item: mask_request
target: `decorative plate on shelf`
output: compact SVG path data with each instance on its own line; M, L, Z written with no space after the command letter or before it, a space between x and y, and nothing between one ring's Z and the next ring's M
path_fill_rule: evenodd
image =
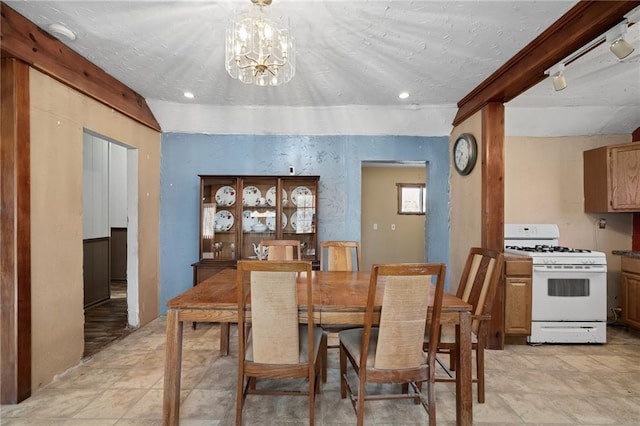
M236 196L236 191L233 187L229 186L223 186L218 189L215 196L216 202L219 206L231 206L235 204Z
M271 231L275 231L275 217L267 217L266 220L266 224L269 230ZM286 214L282 213L282 226L283 230L287 225L288 221Z
M273 186L268 189L268 190L266 194L266 200L267 204L271 206L275 206L277 201L276 196L276 188L277 187ZM282 199L283 205L287 205L287 193L283 188L282 193Z
M234 218L232 213L227 210L219 210L215 215L215 227L216 231L226 231L230 230L234 223Z
M313 213L309 211L310 212L299 210L292 213L290 217L290 222L293 232L300 233L312 233L312 225Z
M312 207L312 204L303 203L304 205L298 204L303 200L312 200L312 192L307 187L303 186L295 187L291 192L291 201L294 205L304 207ZM312 203L312 201L309 202Z
M252 226L258 223L259 222L257 217L251 217L252 211L250 210L246 210L243 212L243 216L242 227L244 232L251 232L252 230Z
M261 191L257 187L253 186L246 186L243 191L243 205L250 206L254 206L259 205L259 201L262 196Z

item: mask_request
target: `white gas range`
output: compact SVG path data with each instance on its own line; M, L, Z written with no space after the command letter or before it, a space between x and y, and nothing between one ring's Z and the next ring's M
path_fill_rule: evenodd
M533 263L532 292L532 331L527 340L531 343L606 343L607 296L606 255L601 252L559 246L559 230L556 224L505 224L505 253L531 256Z

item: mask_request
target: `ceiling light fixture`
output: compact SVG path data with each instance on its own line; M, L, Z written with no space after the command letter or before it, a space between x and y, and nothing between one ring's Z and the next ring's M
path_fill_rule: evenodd
M269 17L269 6L273 0L250 0L252 4L251 8L236 15L226 30L225 66L230 76L244 83L262 86L276 86L291 80L295 74L294 40L290 33L290 25L280 25Z
M49 32L58 38L63 37L73 42L76 38L76 34L71 30L65 26L60 24L50 24L48 27Z
M552 76L552 81L553 87L555 91L560 91L566 88L567 84L566 79L564 73L565 67L565 63L559 63L545 72L545 74Z
M194 99L195 96L194 95L192 92L187 91L183 93L183 96L186 98L190 99Z
M616 26L606 33L606 42L610 44L610 48L611 52L615 54L618 59L623 59L630 55L634 51L634 47L625 40L624 37L627 31L627 20L625 20Z
M401 99L406 99L411 95L407 92L402 92L397 96Z

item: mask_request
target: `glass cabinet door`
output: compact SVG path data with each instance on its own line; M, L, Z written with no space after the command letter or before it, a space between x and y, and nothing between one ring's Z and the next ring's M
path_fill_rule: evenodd
M302 258L305 260L316 260L316 239L317 219L316 210L317 188L317 179L293 178L284 178L281 180L282 188L282 208L283 222L287 222L283 228L283 239L293 239L301 241Z
M213 177L201 178L201 212L200 235L200 260L236 260L238 251L237 244L237 229L242 226L237 217L236 206L240 199L238 195L238 183L236 178Z
M277 228L276 224L280 214L278 207L280 202L277 195L278 179L275 177L244 177L242 180L242 247L242 257L246 259L257 259L257 248L261 240L274 239L278 239L281 231L282 230Z

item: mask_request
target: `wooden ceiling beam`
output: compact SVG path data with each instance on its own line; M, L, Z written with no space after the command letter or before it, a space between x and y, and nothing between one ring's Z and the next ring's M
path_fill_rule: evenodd
M5 4L0 1L0 53L3 58L16 58L28 64L38 70L146 126L157 131L161 131L160 126L143 97L71 49L54 37L41 29Z
M558 63L600 36L622 21L624 15L640 5L640 1L590 1L584 0L579 2L563 16L496 71L460 101L458 103L458 111L453 123L455 127L491 102L508 102L546 78L545 71Z

